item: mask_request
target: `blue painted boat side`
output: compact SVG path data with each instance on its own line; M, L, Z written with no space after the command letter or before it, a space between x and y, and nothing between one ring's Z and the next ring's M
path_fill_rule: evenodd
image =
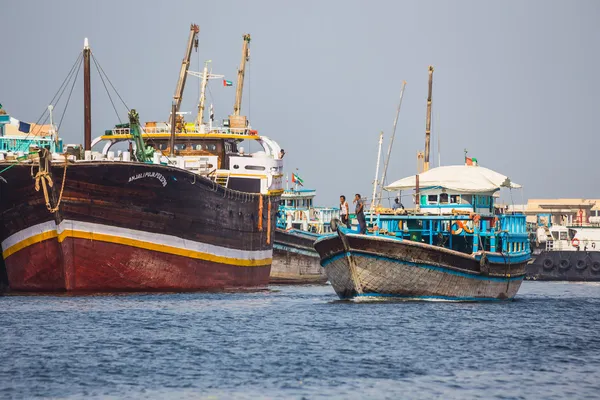
M507 278L502 277L485 276L474 273L458 271L444 267L437 266L406 261L380 255L375 255L354 250L349 252L349 254L343 253L339 253L333 256L323 260L321 262L322 267L326 268L327 265L339 259L350 255L374 259L387 261L400 264L412 266L416 268L421 268L440 272L456 276L465 277L471 279L494 282L502 282L523 280L525 275L507 277Z

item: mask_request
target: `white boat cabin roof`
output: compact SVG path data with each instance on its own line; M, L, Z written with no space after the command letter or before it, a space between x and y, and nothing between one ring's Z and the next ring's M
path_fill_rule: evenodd
M446 189L451 192L469 194L487 194L491 195L502 187L515 188L519 188L522 186L513 182L506 176L486 168L480 166L462 165L453 165L434 168L419 175L419 186L421 190L434 189ZM396 181L384 188L389 191L396 191L416 188L416 176L413 175Z

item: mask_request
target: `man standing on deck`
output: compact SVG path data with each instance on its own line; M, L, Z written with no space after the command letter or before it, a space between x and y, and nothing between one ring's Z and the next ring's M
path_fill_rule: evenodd
M364 212L364 202L361 197L359 193L355 195L354 203L356 203L355 213L358 221L359 222L360 234L366 234L367 229L365 217Z
M349 228L350 228L349 217L349 208L348 204L344 195L340 195L340 214L341 222L347 226Z

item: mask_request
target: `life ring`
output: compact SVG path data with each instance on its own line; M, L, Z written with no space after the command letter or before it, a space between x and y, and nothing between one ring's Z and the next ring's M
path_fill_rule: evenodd
M582 271L586 269L587 267L587 263L585 260L581 259L579 259L576 264L576 269Z
M468 224L471 221L463 222L461 221L459 222L462 227L467 233L472 234L474 232L474 228L469 227Z
M572 241L572 246L575 247L579 247L580 242L579 239L575 238Z
M547 270L550 270L554 268L554 264L552 260L553 259L547 258L543 261L543 268Z
M559 268L563 270L568 270L571 266L570 261L566 259L562 259L559 264Z
M597 273L599 273L600 271L600 262L596 261L595 260L592 264L591 268L592 272Z
M451 224L450 228L452 236L453 235L457 235L461 234L463 230L462 225L460 221L458 221L456 222ZM456 226L456 229L454 229L454 226Z

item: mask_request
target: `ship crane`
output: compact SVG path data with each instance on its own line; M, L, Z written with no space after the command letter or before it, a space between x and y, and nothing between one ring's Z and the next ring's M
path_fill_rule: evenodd
M199 26L196 24L192 24L190 27L190 32L188 40L185 54L183 58L176 90L174 95L175 113L179 113L182 100L182 97L186 81L188 69L189 69L191 54L193 48L198 48L198 43L197 36L199 32Z
M249 48L249 44L251 40L250 34L245 34L243 37L243 41L242 56L240 64L238 71L238 77L237 81L236 94L233 116L239 116L240 114L242 98L244 80L246 63L249 59L250 55Z

